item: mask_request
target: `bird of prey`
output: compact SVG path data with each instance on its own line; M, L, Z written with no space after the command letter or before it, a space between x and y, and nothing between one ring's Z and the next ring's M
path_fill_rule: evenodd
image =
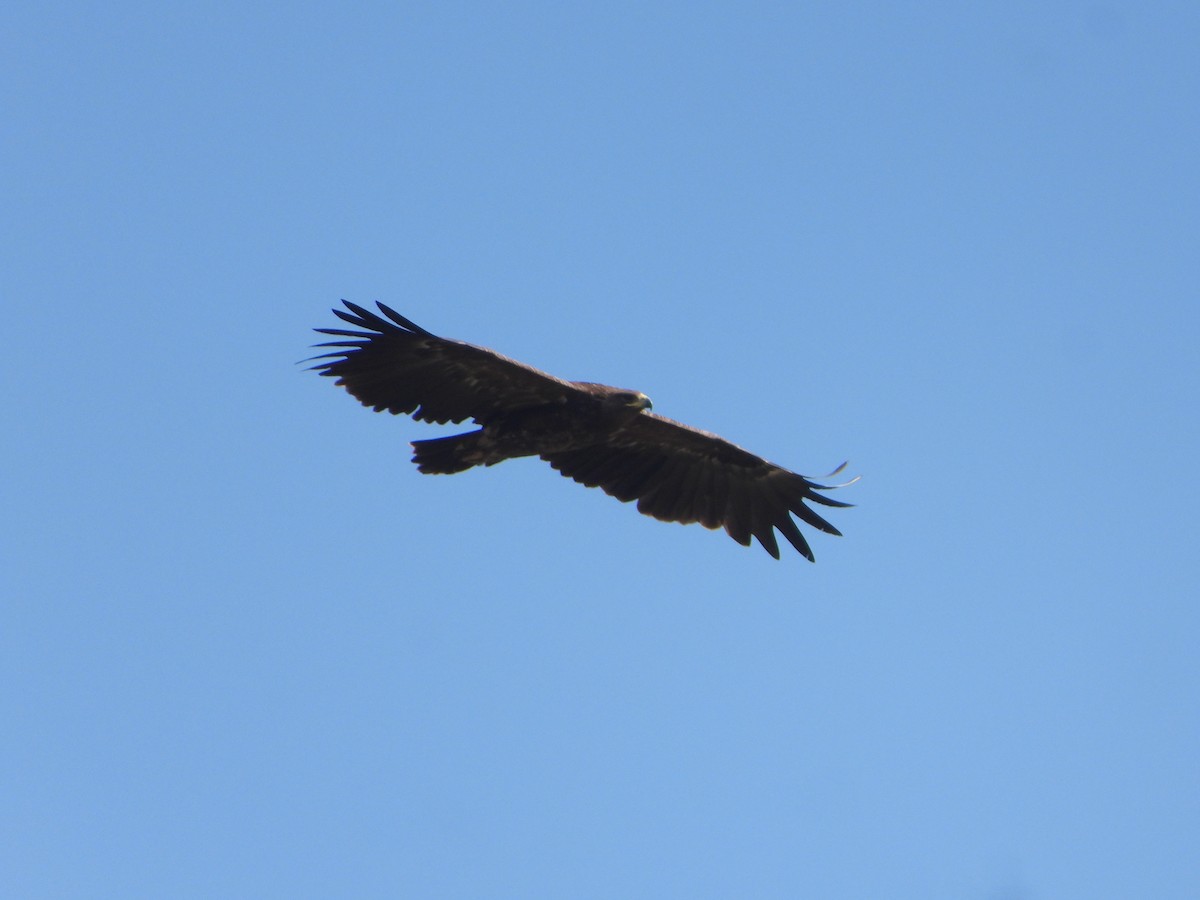
M319 328L314 330L340 339L315 345L335 349L312 359L322 361L311 368L334 379L366 407L436 423L471 421L481 427L468 433L413 442L415 464L423 474L449 474L518 457L537 456L569 478L626 502L636 500L638 512L667 522L698 523L710 529L722 528L737 542L748 547L752 535L772 557L779 558L776 528L810 562L815 556L792 516L832 536L841 533L805 504L849 507L820 493L842 485L823 485L774 464L717 436L654 414L646 394L595 383L566 381L480 346L436 336L379 302L380 315L345 300L347 310L333 309L337 317L361 330Z

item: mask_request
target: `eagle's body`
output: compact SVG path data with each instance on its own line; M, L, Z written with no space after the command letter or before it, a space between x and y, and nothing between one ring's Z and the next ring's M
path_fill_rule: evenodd
M386 319L345 300L349 312L333 310L340 318L367 331L315 329L322 333L351 338L318 345L338 348L314 368L333 378L366 406L437 423L473 421L481 428L465 434L414 442L414 461L422 473L447 474L522 456L538 456L575 481L601 489L623 501L638 500L638 511L662 520L722 527L738 542L748 546L752 535L776 558L780 555L773 530L778 529L799 552L811 560L814 556L790 514L829 534L840 533L806 505L806 501L833 507L849 506L815 492L831 489L773 464L708 432L700 431L649 412L651 403L643 393L597 384L562 380L482 347L436 337L380 303Z
M556 454L591 446L597 434L616 435L644 409L650 406L648 398L635 392L618 391L599 385L576 384L585 394L568 402L555 402L521 408L488 422L479 431L443 438L414 442L415 460L421 472L429 474L448 474L479 465L489 466L511 458Z

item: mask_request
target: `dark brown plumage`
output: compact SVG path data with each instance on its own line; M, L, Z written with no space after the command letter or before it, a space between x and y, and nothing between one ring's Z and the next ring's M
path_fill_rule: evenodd
M738 543L749 546L751 535L775 558L779 558L776 529L809 561L814 555L791 515L819 530L836 536L841 533L805 504L848 507L817 492L833 489L773 464L717 436L653 414L645 394L592 383L563 380L484 348L435 336L384 305L377 304L386 318L345 300L348 311L333 310L338 317L363 331L320 328L315 331L345 339L317 344L336 349L315 358L323 361L312 368L343 386L365 406L436 423L474 421L481 429L460 435L413 442L415 462L422 473L451 473L516 457L537 456L568 477L625 501L637 500L637 511L661 520L723 528Z

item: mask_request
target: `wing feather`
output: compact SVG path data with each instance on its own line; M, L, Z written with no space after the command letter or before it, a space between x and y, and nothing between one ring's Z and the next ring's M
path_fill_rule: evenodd
M723 522L725 530L732 539L744 546L749 546L753 524L750 500L746 487L741 478L733 477L728 479L728 497Z
M776 559L780 558L779 550L774 531L774 518L771 514L772 511L759 502L753 502L751 506L751 512L753 524L751 531L753 535L767 552Z
M635 500L641 495L645 488L668 461L666 456L651 456L635 457L630 465L622 467L622 474L613 481L598 485L607 493L624 502Z
M728 479L713 466L701 467L706 477L706 486L697 489L701 495L701 513L696 518L705 528L716 529L722 526L724 511L728 495Z
M656 474L652 484L639 498L637 507L639 512L664 521L675 521L669 515L678 499L682 488L682 483L688 467L688 461L677 456L668 456L664 465Z

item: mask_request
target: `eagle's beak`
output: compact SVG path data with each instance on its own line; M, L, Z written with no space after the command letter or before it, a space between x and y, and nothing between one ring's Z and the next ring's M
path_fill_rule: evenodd
M653 405L649 397L643 393L638 393L635 399L630 404L639 409L644 409L648 410L653 408Z

